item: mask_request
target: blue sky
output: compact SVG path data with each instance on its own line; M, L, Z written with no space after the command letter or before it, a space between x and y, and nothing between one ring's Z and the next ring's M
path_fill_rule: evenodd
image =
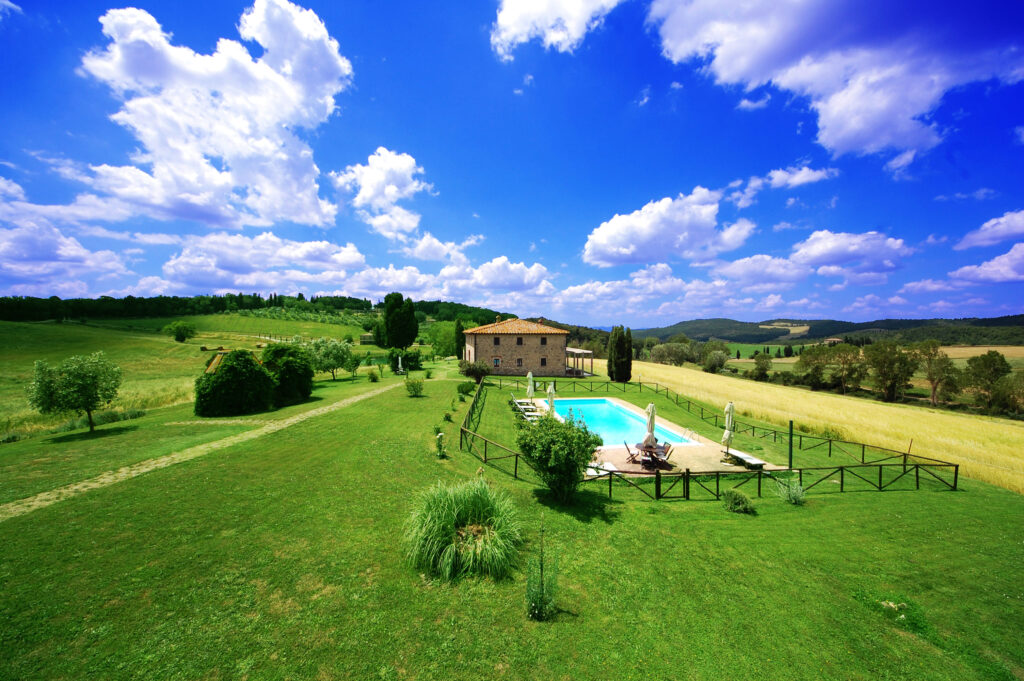
M238 292L340 294L378 299L393 289L418 298L443 298L577 323L645 327L711 315L743 319L991 316L1024 312L1024 4L849 1L721 3L714 0L502 0L498 2L206 2L0 2L0 294L73 297Z

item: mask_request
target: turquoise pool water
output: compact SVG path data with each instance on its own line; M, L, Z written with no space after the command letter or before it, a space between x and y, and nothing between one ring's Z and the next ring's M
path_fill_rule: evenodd
M638 415L606 399L561 399L555 398L555 413L566 419L570 411L578 419L582 418L590 430L594 431L602 437L605 446L621 446L624 441L631 447L642 441L646 433L646 417ZM657 424L654 433L659 441L675 444L689 443L689 440Z

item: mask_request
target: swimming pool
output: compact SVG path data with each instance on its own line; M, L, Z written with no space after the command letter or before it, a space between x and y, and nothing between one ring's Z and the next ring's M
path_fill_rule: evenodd
M590 430L600 435L604 442L604 446L621 447L624 441L631 447L643 440L647 425L646 416L635 413L605 398L575 399L559 399L555 398L555 412L559 417L567 418L570 410L577 419L582 418ZM655 435L659 441L675 444L687 444L692 442L675 431L662 426L659 419L655 429Z

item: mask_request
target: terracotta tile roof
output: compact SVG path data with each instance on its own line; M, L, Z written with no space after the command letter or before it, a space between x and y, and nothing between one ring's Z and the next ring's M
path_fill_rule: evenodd
M488 334L545 335L568 334L568 331L521 319L509 319L505 320L465 330L464 334Z

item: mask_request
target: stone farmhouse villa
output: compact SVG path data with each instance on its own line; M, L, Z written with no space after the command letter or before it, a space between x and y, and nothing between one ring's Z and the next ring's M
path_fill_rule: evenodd
M590 374L593 370L593 352L567 346L567 331L535 322L513 318L502 321L499 316L494 323L464 330L466 341L463 359L470 361L485 361L493 375L525 376L530 371L536 376L581 376L589 373L584 370L584 358L590 357Z

